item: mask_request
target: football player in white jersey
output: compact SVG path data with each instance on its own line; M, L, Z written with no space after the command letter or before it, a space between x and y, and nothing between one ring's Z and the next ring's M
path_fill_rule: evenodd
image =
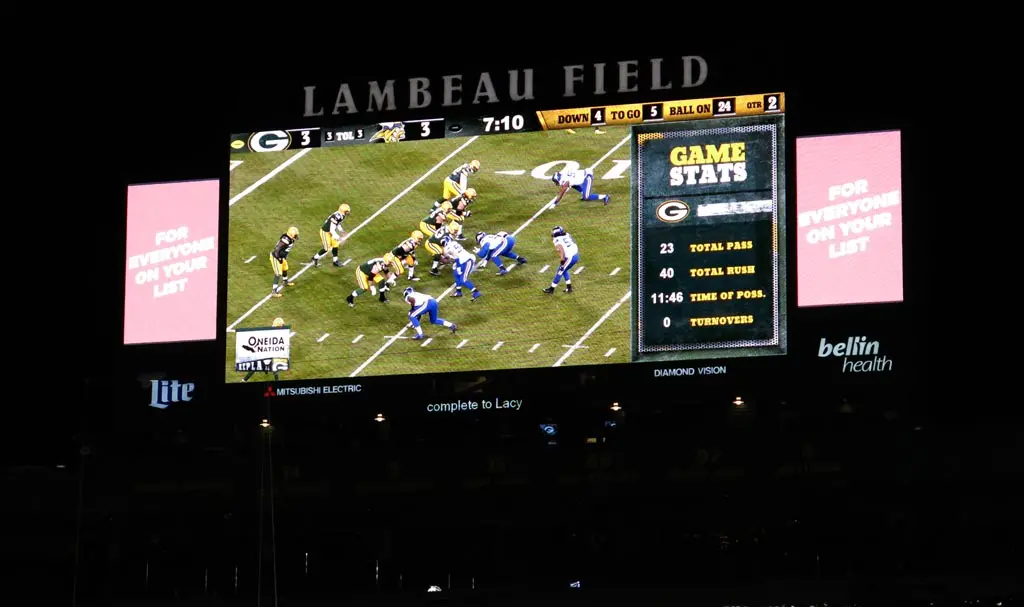
M463 297L462 287L467 287L471 290L472 296L472 301L474 301L482 295L476 286L469 278L472 272L475 268L475 256L464 248L461 244L454 240L449 240L445 246L445 254L452 260L453 266L453 274L455 278L455 290L452 297Z
M441 325L447 328L454 334L457 328L455 324L438 316L438 303L436 299L429 295L417 292L411 287L407 287L404 291L404 299L411 307L408 316L416 334L412 339L419 340L425 338L420 323L420 318L426 313L431 323L435 325Z
M556 173L552 176L552 181L560 187L560 191L551 202L552 207L556 207L570 188L580 192L580 200L587 201L602 201L606 206L610 201L610 194L597 194L592 191L594 178L592 171L588 169L574 169Z
M547 294L553 294L560 280L564 279L566 287L564 292L573 293L570 270L579 262L579 249L571 235L567 233L562 226L555 226L552 231L553 244L560 257L560 262L550 286L542 290Z
M483 260L480 264L482 268L489 261L493 261L499 270L497 276L508 274L508 270L502 263L502 257L514 260L519 264L527 263L526 258L521 256L514 251L516 238L504 231L489 235L481 231L476 234L476 240L479 248L474 251Z

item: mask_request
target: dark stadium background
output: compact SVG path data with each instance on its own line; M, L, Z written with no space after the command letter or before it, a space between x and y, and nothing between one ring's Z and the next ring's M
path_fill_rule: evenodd
M1018 590L1012 570L1020 571L1022 444L1011 395L994 387L999 349L959 349L955 315L969 310L949 303L949 266L967 265L946 240L955 194L935 184L940 152L932 109L950 81L926 48L902 55L811 48L770 55L687 48L708 58L714 79L692 96L783 90L788 94L787 133L792 135L900 128L904 131L905 257L908 302L897 322L872 307L812 312L813 322L875 322L906 346L898 381L841 385L818 368L798 368L786 376L750 375L690 386L595 368L580 372L579 381L550 387L488 376L487 385L518 392L533 407L508 419L393 415L384 424L372 421L373 405L340 412L335 402L293 400L271 405L272 441L258 422L268 414L263 399L237 399L209 384L199 406L158 411L145 407L139 372L217 377L222 351L192 345L129 350L119 346L124 183L206 177L225 161L226 127L266 126L284 117L285 96L316 73L335 81L347 49L303 59L232 63L191 53L139 51L139 62L107 57L89 74L94 93L73 102L58 90L24 104L25 117L52 116L42 142L25 121L14 130L33 155L11 199L30 203L10 217L13 234L41 234L56 213L76 226L55 244L42 239L12 258L9 321L19 357L10 360L4 560L17 603L139 604L184 600L208 604L279 603L520 604L526 601L649 604L897 603L1006 596ZM513 61L429 48L351 70L351 81L418 73L475 73L488 68L682 55L673 44L630 53L576 44L558 51L522 50ZM385 393L390 412L426 396L397 389ZM540 424L557 426L555 445ZM851 95L850 74L861 83ZM435 583L446 591L424 594Z

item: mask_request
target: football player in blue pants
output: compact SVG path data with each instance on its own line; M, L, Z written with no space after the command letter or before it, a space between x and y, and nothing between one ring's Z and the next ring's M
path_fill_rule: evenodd
M481 268L488 261L493 261L498 269L498 276L508 274L508 269L502 264L501 257L515 260L519 264L527 263L526 258L519 255L513 250L516 243L515 238L504 231L500 231L493 235L489 235L481 231L476 234L476 241L479 246L476 254L482 259Z
M462 288L467 287L472 291L472 301L474 301L482 295L473 282L468 279L475 267L476 259L473 254L465 250L457 241L451 240L446 244L445 251L446 255L453 260L453 273L455 280L455 289L453 297L463 297Z
M552 201L551 206L556 207L569 189L574 189L581 194L580 200L587 201L602 201L606 206L610 201L610 194L597 194L592 191L594 178L592 171L588 169L576 169L563 172L556 172L552 177L552 181L560 187L560 191Z
M416 334L412 339L419 340L424 338L423 330L420 324L420 318L426 313L431 324L444 326L454 334L456 330L456 324L438 316L438 303L436 299L429 295L417 292L411 287L407 287L404 291L404 300L412 306L408 315Z
M579 262L579 249L571 235L567 233L562 226L555 226L552 231L553 243L560 256L560 262L550 286L544 289L543 293L550 294L554 292L560 280L564 279L566 285L565 293L573 293L570 270Z

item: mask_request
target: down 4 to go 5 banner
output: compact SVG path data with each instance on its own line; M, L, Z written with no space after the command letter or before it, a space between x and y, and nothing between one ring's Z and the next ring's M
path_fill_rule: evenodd
M633 198L633 318L632 360L656 361L783 354L786 350L784 117L780 115L724 118L690 123L666 123L635 126L632 130Z

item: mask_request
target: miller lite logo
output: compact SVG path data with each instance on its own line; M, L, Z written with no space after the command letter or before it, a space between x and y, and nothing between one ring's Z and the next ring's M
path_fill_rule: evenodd
M176 380L154 380L151 380L151 399L150 406L160 409L166 409L171 403L187 402L192 400L192 394L195 388L195 383L183 383Z

